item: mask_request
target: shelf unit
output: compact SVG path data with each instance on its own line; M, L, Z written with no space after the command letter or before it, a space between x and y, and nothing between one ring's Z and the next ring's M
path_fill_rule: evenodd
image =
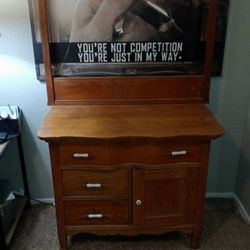
M7 233L4 233L2 223L2 216L0 216L0 248L1 250L5 250L9 249L9 246L21 217L23 213L26 206L31 204L30 203L30 196L26 172L22 145L21 134L18 134L17 136L8 141L4 143L0 144L0 161L4 156L7 151L11 145L16 139L18 149L18 153L17 157L20 163L21 177L23 181L24 195L25 196L16 196L15 198L14 211L14 215L15 217L11 226Z

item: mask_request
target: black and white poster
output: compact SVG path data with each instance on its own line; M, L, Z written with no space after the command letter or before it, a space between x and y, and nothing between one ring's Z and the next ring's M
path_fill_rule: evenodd
M206 49L206 26L209 4L210 0L69 0L47 0L49 24L51 56L53 68L53 75L58 76L116 76L139 75L183 75L202 74ZM219 14L217 20L217 29L213 70L215 74L219 75L221 71L229 0L219 0ZM30 0L31 20L35 58L38 78L42 80L44 75L38 15L38 0Z

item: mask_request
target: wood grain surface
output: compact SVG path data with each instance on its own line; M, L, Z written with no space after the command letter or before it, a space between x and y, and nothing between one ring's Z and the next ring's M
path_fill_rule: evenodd
M60 106L52 107L38 132L38 137L47 141L70 138L101 139L128 138L130 137L147 138L197 138L210 139L218 137L223 133L222 127L218 124L213 116L203 104L181 104L177 105L107 105L71 106Z

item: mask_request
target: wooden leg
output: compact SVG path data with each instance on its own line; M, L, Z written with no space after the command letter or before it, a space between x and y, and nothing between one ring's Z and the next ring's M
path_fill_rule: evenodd
M204 207L205 199L206 186L208 163L209 158L210 142L203 142L201 146L200 166L199 170L198 183L197 189L196 204L196 209L194 221L194 226L192 234L191 247L194 249L198 249L200 246L200 239L202 230L203 220Z
M195 249L199 249L200 247L200 238L201 234L200 232L196 233L198 232L193 232L191 238L191 248Z
M72 237L73 236L69 235L67 237L67 245L70 249L72 242Z
M58 183L62 182L61 181L61 171L59 171L60 167L59 148L57 144L55 143L50 143L49 145L51 162L54 187L55 205L56 218L57 226L58 236L60 247L61 250L66 250L67 248L67 234L65 230L64 213L64 206L62 196L63 196L63 192L61 187Z
M67 250L67 236L65 235L59 235L58 233L60 248L60 250Z

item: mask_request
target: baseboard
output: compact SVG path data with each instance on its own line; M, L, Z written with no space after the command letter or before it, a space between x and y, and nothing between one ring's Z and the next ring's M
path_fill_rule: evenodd
M229 193L206 193L206 198L218 198L233 199L238 209L240 214L244 220L245 221L249 224L250 224L250 216L249 214L240 200L236 194L232 192L227 192Z
M54 207L55 203L55 202L54 198L37 199L32 198L30 199L31 205L37 205L42 203L47 204L53 205Z
M209 193L206 193L206 198L220 198L224 199L222 198L229 199L234 199L235 194L232 192L219 193L215 193L211 192L212 193L207 192Z

